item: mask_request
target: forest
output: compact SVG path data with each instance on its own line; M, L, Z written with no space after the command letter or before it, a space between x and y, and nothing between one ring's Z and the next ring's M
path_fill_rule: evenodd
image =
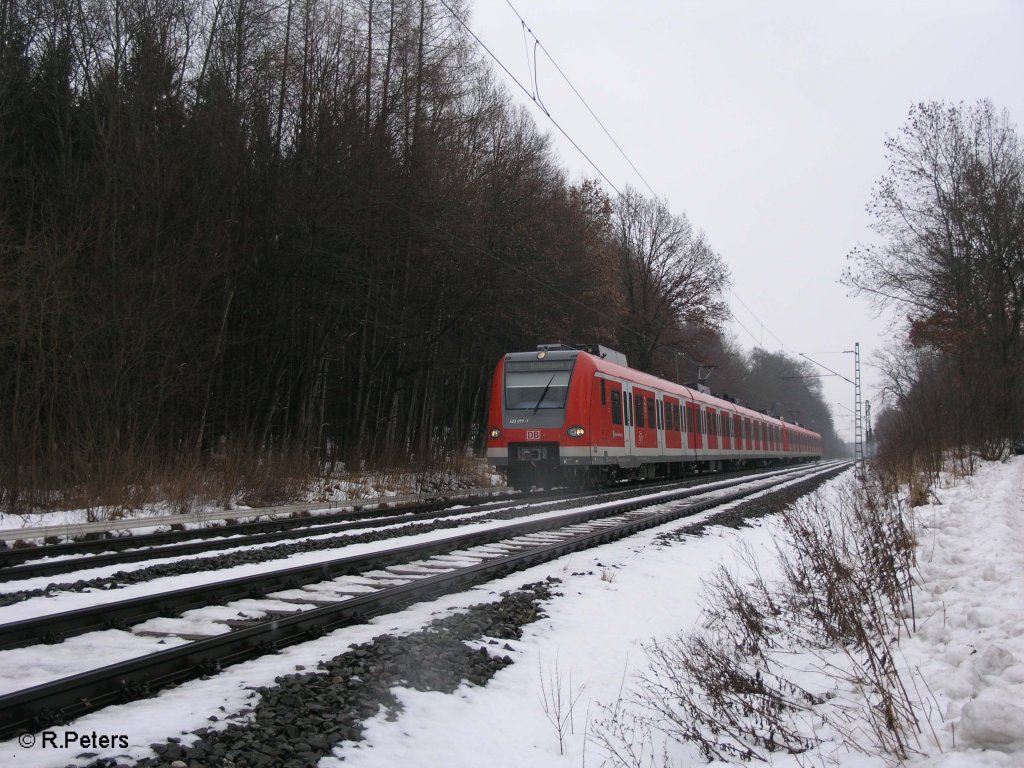
M1007 455L1014 437L1024 433L1024 148L1010 116L985 99L972 104L922 103L913 107L904 126L886 142L887 174L878 181L868 207L878 239L855 250L843 281L892 319L892 342L872 362L883 376L885 406L876 428L880 464L894 477L915 480L917 476L936 476L951 460L970 472L975 458L1000 459Z
M309 474L351 465L434 462L480 450L489 376L500 354L545 343L602 343L625 352L633 366L692 383L704 366L714 365L711 388L820 430L831 452L842 450L809 365L759 349L747 356L723 332L729 276L726 261L684 215L631 189L612 197L596 181L573 181L559 165L549 137L504 89L463 25L471 10L466 3L445 0L0 0L0 509L10 511L56 504L80 504L216 466L229 490L256 471Z

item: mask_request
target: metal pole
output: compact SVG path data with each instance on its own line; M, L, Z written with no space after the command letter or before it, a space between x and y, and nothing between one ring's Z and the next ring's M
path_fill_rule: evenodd
M865 424L865 458L872 458L872 432L871 411L870 400L864 400L864 410L865 414L864 418Z
M855 422L855 461L859 467L862 467L864 460L862 411L861 373L860 364L859 342L857 342L854 349L855 359L855 406L854 410Z

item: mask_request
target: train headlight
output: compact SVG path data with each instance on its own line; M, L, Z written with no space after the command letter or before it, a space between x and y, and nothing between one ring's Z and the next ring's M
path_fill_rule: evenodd
M583 426L575 425L568 428L567 433L570 437L577 438L582 438L585 434L585 430Z
M497 439L501 437L502 433L501 429L496 427L490 428L489 435L491 439Z

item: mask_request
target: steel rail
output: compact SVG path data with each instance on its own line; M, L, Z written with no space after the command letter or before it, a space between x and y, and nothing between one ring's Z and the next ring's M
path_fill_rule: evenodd
M471 506L453 510L447 508L473 502L480 496L372 510L360 509L301 518L249 522L203 529L144 534L14 549L0 549L0 581L9 582L158 558L190 555L221 549L231 549L310 536L328 535L371 525L390 526L437 517L486 512L490 507L517 501L526 504L551 503L570 498L585 498L590 495L607 495L608 488L602 494L561 491L525 496L521 494L502 494L489 497ZM698 484L752 474L748 469L744 471L692 478L685 482ZM97 553L84 558L52 559L63 555ZM610 492L638 492L621 486ZM642 492L658 486L647 484ZM304 509L316 509L314 504Z
M486 514L491 504L484 504L479 506L445 510L440 504L435 510L417 512L399 511L385 517L369 516L361 519L324 525L310 521L305 528L238 536L222 539L205 539L136 550L111 552L64 560L40 560L0 569L0 581L8 582L67 573L110 565L118 565L155 559L189 555L212 551L237 549L247 546L272 543L307 537L327 536L332 534L371 527L390 527L427 520L461 515Z
M253 535L386 516L435 511L462 504L498 504L525 498L520 494L505 493L488 497L468 497L457 499L436 500L413 504L404 503L389 507L384 499L371 509L369 504L360 507L304 516L242 522L201 528L107 537L53 544L0 549L0 577L5 576L13 567L36 559L75 554L101 553L214 538ZM240 511L239 516L256 512L260 515L282 514L282 510L289 509L294 514L314 512L328 507L312 503L303 505Z
M223 604L246 597L258 599L270 592L296 588L370 570L406 563L419 557L446 553L454 549L492 543L508 537L541 531L619 514L625 505L636 503L639 507L685 499L691 496L759 481L750 477L717 482L711 491L702 486L691 487L653 497L648 495L613 503L599 509L565 513L554 518L523 522L365 554L340 558L182 588L170 591L0 624L0 651L37 644L56 644L71 636L111 629L127 629L131 626L158 617L174 617L188 610ZM809 471L806 466L784 472L776 472L764 483L770 483L776 478Z
M363 620L393 606L402 605L490 579L622 537L749 496L767 489L763 483L761 487L737 490L727 494L676 506L672 509L578 535L561 542L542 545L446 573L429 576L291 616L278 617L250 627L54 681L0 697L0 738L41 730L107 706L146 697L163 688L217 672L223 668L307 640L313 639L333 630ZM615 505L617 515L647 506L672 503L670 498L623 501ZM809 477L836 475L847 467L843 465L807 473ZM789 480L779 479L767 487L783 484Z
M361 555L351 556L205 584L21 620L0 625L0 651L39 643L55 644L68 637L109 629L124 629L152 618L176 616L185 611L220 604L247 597L260 598L268 592L295 588L348 575L407 562L426 555L441 554L455 549L491 543L512 536L560 527L615 514L629 500L598 509L565 514L558 517L509 525ZM667 501L684 498L707 491L698 487L681 490L661 498ZM754 481L738 478L720 487L728 487Z

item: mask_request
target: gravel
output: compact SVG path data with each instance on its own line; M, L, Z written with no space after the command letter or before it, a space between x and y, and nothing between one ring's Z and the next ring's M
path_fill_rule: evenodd
M313 673L297 668L295 673L276 678L274 686L252 690L253 707L224 717L211 716L211 723L228 720L226 727L213 726L195 731L198 740L186 747L181 743L192 739L169 738L165 743L150 745L156 756L135 760L128 756L95 760L86 768L112 768L131 765L140 768L258 768L262 767L311 768L343 742L362 740L363 722L383 711L388 719L398 718L403 706L391 691L395 687L450 693L464 683L484 687L497 671L514 662L505 652L513 649L504 640L521 638L523 626L543 617L540 604L554 596L558 579L551 578L503 595L501 601L474 606L463 612L432 621L425 629L402 637L384 634L324 662ZM475 649L466 642L485 640L489 645ZM94 755L82 754L78 759L88 759Z
M464 519L455 519L390 527L380 531L370 531L360 534L343 534L324 539L282 544L263 548L242 550L226 554L202 558L185 558L175 562L150 566L131 571L120 571L108 576L49 584L43 588L0 593L0 607L14 604L37 597L53 597L62 592L83 592L95 589L109 590L166 577L208 572L243 565L284 559L294 554L333 549L354 544L384 541L391 538L461 527L467 523ZM494 520L512 519L540 511L535 507L528 509L511 509L492 512L479 519ZM548 511L574 507L579 503L574 500L549 502L543 506ZM630 489L627 493L644 493L643 489L637 491Z
M801 497L811 493L827 481L841 472L846 471L847 467L841 467L831 472L822 474L796 483L783 489L761 497L741 502L732 508L709 517L700 522L682 526L661 534L656 539L657 543L668 544L674 541L682 541L689 537L703 535L709 528L722 526L736 528L748 526L752 521L765 516L780 513Z
M463 518L389 527L384 530L333 536L329 538L277 545L263 548L242 550L222 555L200 558L184 558L176 562L154 565L131 571L119 571L109 576L48 584L45 588L16 591L0 594L0 607L38 597L52 597L61 592L81 592L96 589L109 590L166 577L208 572L243 565L286 559L291 555L339 548L355 544L377 542L399 537L446 529L454 529L465 526L467 522ZM492 512L479 519L489 520L510 519L536 512L536 508L526 511L513 509ZM159 552L154 552L154 557L159 557Z

